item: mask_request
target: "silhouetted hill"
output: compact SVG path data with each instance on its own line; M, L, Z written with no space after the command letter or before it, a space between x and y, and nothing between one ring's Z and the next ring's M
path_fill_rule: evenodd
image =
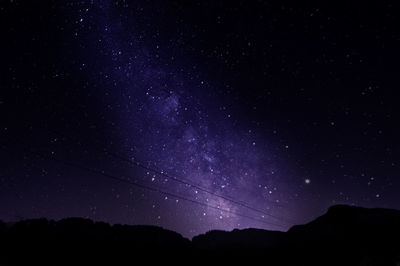
M388 209L370 209L341 205L330 207L328 212L307 224L294 226L287 232L270 231L257 229L234 230L230 232L220 231L211 231L195 237L190 241L177 233L154 226L144 226L112 225L80 218L69 218L57 221L43 219L25 220L10 225L0 222L0 263L13 264L29 263L38 264L78 264L108 261L114 265L127 260L137 262L139 258L144 259L149 263L156 263L160 258L164 258L164 262L176 262L188 256L208 264L211 258L225 263L228 261L237 262L244 259L248 264L250 260L260 259L267 265L383 265L400 266L400 211Z
M25 220L17 222L8 227L0 225L0 265L71 265L84 265L101 264L118 265L127 260L135 261L145 257L148 263L155 263L159 257L155 256L146 257L150 252L159 253L175 253L182 252L190 247L190 241L175 232L154 226L144 226L112 225L102 222L94 222L88 219L76 218L69 218L58 221L39 219Z
M193 238L192 242L195 247L208 250L232 248L240 250L252 248L264 249L264 254L268 255L269 261L276 265L395 265L400 266L400 211L389 209L371 209L342 205L337 205L329 208L328 212L308 224L293 226L287 233L252 229L235 230L231 232L211 231Z
M6 229L6 224L4 222L0 221L0 235L3 235Z
M336 205L329 208L328 212L309 223L304 225L297 225L292 227L288 232L292 238L298 239L302 241L315 241L319 243L344 240L348 243L351 242L358 242L361 244L375 245L376 241L371 243L371 240L379 240L381 246L381 241L387 241L392 240L396 237L400 236L400 211L391 209L382 209L380 208L372 209L343 205Z
M189 245L190 241L179 234L175 232L161 228L162 227L135 225L137 226L121 225L117 224L112 226L103 222L94 222L90 219L76 218L68 218L57 221L42 219L36 219L20 221L12 225L8 230L4 229L3 236L4 240L25 242L34 241L44 241L42 242L52 241L128 241L130 245L143 247L148 246L155 247L159 246L180 247L184 247Z
M236 229L231 232L219 231L210 231L205 234L194 237L192 241L195 246L203 248L228 247L268 247L286 245L294 245L298 243L304 245L306 242L310 244L314 241L319 245L325 242L339 241L344 240L348 243L358 242L373 245L376 243L370 243L371 239L387 240L393 240L400 235L400 211L391 209L372 209L343 205L336 205L329 208L328 212L309 223L304 225L295 225L286 233L282 232L253 229L238 230Z

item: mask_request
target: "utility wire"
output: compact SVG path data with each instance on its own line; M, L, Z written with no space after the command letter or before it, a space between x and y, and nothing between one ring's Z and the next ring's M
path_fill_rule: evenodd
M172 180L176 182L196 189L199 191L203 192L230 202L269 217L284 223L287 224L291 224L291 222L285 221L285 219L275 216L267 212L253 207L245 203L217 193L211 191L205 188L178 177L168 174L161 170L154 169L153 167L147 166L136 158L132 156L131 159L125 157L115 152L110 151L106 149L101 149L96 146L90 145L97 151L114 158L120 161L126 162L132 165L143 169L150 172L163 176ZM66 139L71 143L76 144L71 141L72 138L73 140L80 144L82 142L78 139L70 136L66 136L63 134L52 129L45 129L36 127L35 129L52 133L64 137L64 141ZM87 143L93 142L93 140L89 140ZM269 201L275 204L275 202Z
M264 211L257 209L239 201L237 201L228 197L218 194L206 189L194 184L185 181L181 179L176 178L176 177L163 172L164 171L159 171L144 165L140 162L138 161L134 158L131 160L128 159L120 156L116 154L108 152L105 152L108 154L113 157L118 158L118 159L129 163L151 172L158 174L171 179L175 181L176 182L192 187L198 190L214 196L218 197L235 204L270 217L279 220L281 220L281 218L272 215Z
M222 208L202 202L187 198L164 190L154 187L149 186L118 177L114 175L107 173L103 170L99 170L94 168L83 166L79 164L65 161L54 157L44 155L33 151L24 151L28 153L36 156L43 159L52 161L71 167L84 171L89 172L100 175L111 180L126 183L133 186L147 190L160 193L161 194L185 201L205 207L215 209L219 211L236 215L245 218L249 219L269 225L275 226L283 228L283 226L278 224L265 221L246 215L227 209ZM10 149L4 146L3 146L3 148Z

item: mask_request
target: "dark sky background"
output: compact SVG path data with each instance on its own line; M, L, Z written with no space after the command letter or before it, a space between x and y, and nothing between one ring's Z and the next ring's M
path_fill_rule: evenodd
M0 1L0 219L7 221L41 217L56 219L77 216L114 223L159 225L190 237L209 230L254 227L275 230L286 230L292 225L306 222L322 214L333 204L349 204L368 207L400 208L399 122L400 108L398 103L400 46L400 9L396 1L349 1L345 3L321 1L302 3L298 1L57 1L10 1Z

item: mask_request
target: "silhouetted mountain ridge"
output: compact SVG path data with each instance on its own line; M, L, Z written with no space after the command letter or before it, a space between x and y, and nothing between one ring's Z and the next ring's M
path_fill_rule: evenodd
M371 236L380 239L394 239L395 236L400 236L400 210L377 208L371 209L353 206L343 205L334 205L328 209L327 213L304 225L296 225L290 228L288 232L271 231L256 229L234 230L230 232L220 231L214 230L198 236L194 237L192 242L196 245L203 248L228 247L267 247L287 245L292 245L297 243L314 242L323 243L323 242L344 240L352 242L363 241L367 237L371 238Z
M345 240L348 242L362 242L372 237L379 239L384 239L388 240L400 235L400 210L377 208L366 208L344 205L336 205L329 208L327 213L304 225L297 225L292 227L288 232L292 237L304 241L318 241L322 242L326 241ZM375 243L368 243L372 245Z
M3 232L5 238L14 241L70 241L74 240L78 241L128 241L133 245L138 245L142 246L147 245L156 246L160 245L177 246L186 246L191 242L174 231L164 229L160 227L148 225L121 225L119 224L113 225L103 222L95 222L89 219L72 217L74 218L66 218L58 221L43 219L32 219L20 221L15 223L7 230Z
M325 214L306 224L293 226L288 232L271 231L259 229L236 229L230 232L214 230L194 237L191 241L175 232L155 226L135 225L113 225L81 218L68 218L57 221L42 219L22 220L11 225L0 222L0 263L16 264L26 262L45 263L52 263L55 258L68 258L72 264L82 262L81 257L90 260L95 259L102 262L106 259L116 262L116 258L123 261L132 257L139 258L149 253L156 254L168 253L180 257L189 256L196 258L212 255L222 260L233 260L237 257L251 252L251 258L267 258L272 265L387 265L400 266L400 211L391 209L371 209L342 205L337 205L329 208ZM223 257L227 250L235 251L228 256ZM157 256L150 256L145 259L156 260Z

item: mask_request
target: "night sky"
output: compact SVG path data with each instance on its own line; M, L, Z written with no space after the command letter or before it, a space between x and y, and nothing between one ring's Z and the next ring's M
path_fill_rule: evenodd
M400 208L400 152L400 106L396 91L400 89L400 9L396 1L348 1L344 4L336 1L303 2L299 1L113 1L109 0L55 1L8 0L0 3L0 219L6 221L43 217L54 219L76 216L113 223L158 225L190 237L214 229L228 230L252 227L284 231L294 224L304 223L324 213L330 205L347 204L369 207Z

